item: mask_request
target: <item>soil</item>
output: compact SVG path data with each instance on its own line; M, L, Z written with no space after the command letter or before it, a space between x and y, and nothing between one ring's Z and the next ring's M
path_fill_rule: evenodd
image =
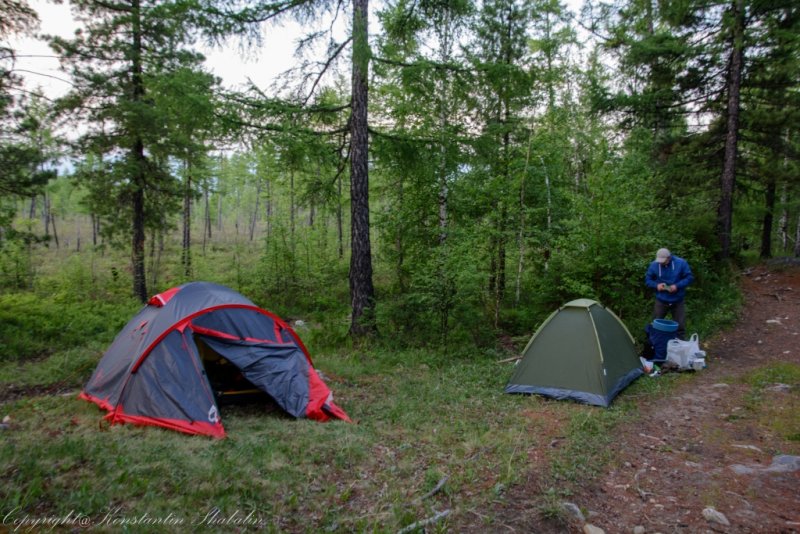
M776 429L776 421L790 421L795 433L800 412L798 384L767 384L757 400L752 399L753 386L745 379L755 371L779 362L800 363L800 265L765 265L744 272L740 279L746 303L735 327L710 340L701 340L701 346L708 354L708 367L677 383L666 396L646 395L638 402L641 417L614 430L619 434L612 445L614 461L607 471L565 499L577 506L585 520L564 512L558 521L543 519L536 500L545 488L538 474L546 470L547 455L531 458L531 470L522 483L510 489L502 505L491 511L498 532L586 532L586 522L609 533L671 533L675 532L776 533L800 532L800 458L782 457L791 464L787 470L772 464L779 455L800 455L798 436L790 437ZM723 519L713 519L711 509L723 515ZM658 380L645 376L639 380Z

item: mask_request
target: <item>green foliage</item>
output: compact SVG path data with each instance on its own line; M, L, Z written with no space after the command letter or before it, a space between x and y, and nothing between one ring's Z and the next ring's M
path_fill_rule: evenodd
M100 357L109 344L108 333L104 335L95 335L90 339L84 339L79 342L75 342L73 348L49 347L40 354L48 354L39 358L16 360L6 360L0 361L0 384L23 390L29 389L46 391L48 387L55 386L63 388L73 388L82 386L88 380L95 368Z
M612 38L606 44L620 66L617 95L608 98L609 89L594 91L596 110L621 112L621 125L645 128L650 132L650 159L664 179L653 193L663 197L663 209L684 219L696 231L695 240L720 256L728 256L732 247L735 254L751 254L758 247L762 257L770 257L777 213L776 190L794 182L791 169L797 160L793 147L800 104L797 98L797 80L784 77L797 70L797 30L800 18L787 2L762 3L745 1L714 10L701 2L658 3L635 2L603 5L601 21ZM731 71L732 58L742 55L743 75L733 80L718 73ZM727 105L732 94L736 96L736 122L732 122ZM724 168L732 169L735 163L737 176L720 181ZM737 220L732 230L726 229L733 214ZM691 114L705 117L699 123ZM724 151L728 140L733 151Z
M53 158L44 116L35 108L0 145L0 361L0 383L12 393L1 399L14 424L0 446L0 500L21 512L60 514L76 509L97 519L174 514L196 522L209 512L255 514L265 531L396 531L429 514L432 505L467 511L499 500L529 466L528 452L551 449L542 414L566 442L552 456L540 513L563 521L561 502L575 487L589 483L609 464L615 426L636 418L635 398L665 396L688 375L637 380L609 411L501 393L509 371L495 362L527 340L544 318L566 301L580 297L595 298L618 314L635 334L649 321L653 297L643 289L644 270L662 245L690 262L697 280L688 292L688 328L705 338L734 321L740 302L733 274L715 261L717 190L725 129L723 69L729 53L727 16L692 1L598 5L610 39L579 66L572 20L557 2L497 2L478 5L467 0L447 3L397 1L384 6L371 48L362 40L353 57L370 78L371 145L369 166L377 329L381 335L360 346L351 345L348 241L350 233L347 158L353 155L345 128L351 95L342 79L326 85L309 63L298 65L313 95L270 98L256 88L216 106L216 80L199 69L201 58L187 47L197 20L229 13L220 3L155 2L79 5L90 25L73 40L53 40L68 61L75 90L59 104L90 122L77 144L83 157L69 182L35 172ZM149 428L99 426L96 406L46 393L83 384L103 350L139 307L129 296L130 228L141 214L147 235L150 294L196 278L226 284L294 324L342 405L359 424L293 422L257 407L235 407L221 413L230 439L214 442ZM748 27L734 243L752 258L766 215L785 210L787 221L797 221L797 13L780 4L743 3L753 24ZM786 437L797 439L796 409L780 411L765 403L765 389L775 381L790 383L796 401L797 368L786 363L755 372L748 409ZM39 235L19 199L47 193L62 232L61 247ZM219 35L280 14L267 4L247 7L210 31ZM180 259L180 198L186 200L192 271ZM292 15L318 21L329 6L301 0ZM447 485L428 501L416 501L446 477ZM125 40L141 29L144 46ZM768 205L771 187L785 198ZM343 52L333 39L328 52ZM2 93L4 121L9 97ZM86 245L98 230L99 244Z
M116 303L106 303L91 301L66 303L44 300L35 295L6 294L0 298L0 352L4 360L13 360L22 361L85 344L88 340L99 339L111 340L130 318L131 306L121 307Z
M642 289L644 274L659 243L658 238L669 232L653 208L644 168L635 160L635 153L631 158L620 161L615 165L604 165L588 176L583 190L572 194L572 209L575 214L571 219L563 222L564 233L556 238L551 262L537 286L540 304L552 309L573 298L593 298L612 309L623 318L640 314L645 306ZM600 153L597 157L606 159L611 155Z
M448 236L448 245L434 250L438 257L430 255L406 266L405 287L392 298L378 303L378 320L388 339L403 346L439 346L448 347L471 346L485 347L494 343L494 329L486 320L485 274L480 268L484 263L481 249L482 243L477 243L469 236L454 232Z
M68 264L57 279L42 280L39 291L0 294L0 360L22 362L83 346L92 342L110 342L117 333L127 322L136 309L136 305L128 299L116 294L103 292L88 280L82 267L73 262L72 267Z
M32 285L33 273L33 267L31 259L32 253L32 243L27 243L22 239L15 239L6 241L0 241L0 288L13 289L23 289L28 288Z
M690 314L687 318L687 328L692 332L697 332L701 335L708 336L725 328L732 326L739 317L739 313L743 301L743 297L736 284L737 278L733 273L724 271L716 272L707 264L698 261L696 267L692 266L696 279L693 289L688 292Z

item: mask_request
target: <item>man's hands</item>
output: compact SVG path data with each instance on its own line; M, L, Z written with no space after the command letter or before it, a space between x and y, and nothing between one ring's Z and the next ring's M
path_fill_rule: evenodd
M670 293L675 293L677 290L677 286L674 284L667 286L667 284L663 283L659 283L657 287L658 291L667 291Z

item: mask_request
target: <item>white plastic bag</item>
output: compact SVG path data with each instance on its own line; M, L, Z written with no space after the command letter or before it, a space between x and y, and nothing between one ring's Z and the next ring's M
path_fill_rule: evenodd
M687 340L671 339L667 345L667 361L677 365L680 370L690 369L696 357L701 351L699 345L699 338L697 332Z

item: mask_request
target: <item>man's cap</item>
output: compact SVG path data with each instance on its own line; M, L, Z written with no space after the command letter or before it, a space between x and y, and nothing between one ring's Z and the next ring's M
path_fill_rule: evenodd
M671 258L671 254L669 250L665 248L660 248L657 252L655 261L662 264L667 262Z

